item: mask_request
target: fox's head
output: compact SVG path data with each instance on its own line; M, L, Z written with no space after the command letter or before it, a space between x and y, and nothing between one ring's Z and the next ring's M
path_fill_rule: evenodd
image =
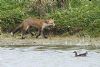
M54 19L50 19L45 21L47 27L48 26L55 26Z

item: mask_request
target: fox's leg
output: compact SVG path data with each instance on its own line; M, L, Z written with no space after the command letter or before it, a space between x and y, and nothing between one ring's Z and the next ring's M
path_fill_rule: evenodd
M41 35L45 38L47 38L47 36L45 36L45 31L43 27L41 30Z
M24 34L25 36L26 31L24 30L22 30L21 33L21 39L25 39Z
M45 32L44 29L41 29L41 34L44 38L48 38L45 36Z
M13 37L15 33L21 30L19 29L21 28L19 25L18 28L17 26L15 30L11 32L11 34Z
M38 35L35 37L38 38L41 34L44 38L48 38L45 36L44 29L44 28L38 30Z
M46 35L44 29L43 31L42 34L43 32L43 36L44 38L48 38Z
M22 29L21 33L22 31L21 38L24 39L25 39L24 35L26 34L26 31L28 31L29 27L28 25L25 29Z
M41 34L41 30L38 30L38 35L35 37L38 38Z
M30 30L29 33L33 36L34 35Z
M33 37L34 34L30 31L32 30L28 29L28 33L30 33Z

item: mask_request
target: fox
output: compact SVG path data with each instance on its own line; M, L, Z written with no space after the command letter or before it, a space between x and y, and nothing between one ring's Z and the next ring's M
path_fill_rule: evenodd
M15 33L19 31L21 32L21 38L24 39L25 37L24 36L26 32L28 32L32 35L33 35L31 31L30 32L30 28L34 27L37 28L38 32L38 34L36 36L37 39L41 34L44 38L47 38L47 36L45 36L45 34L44 29L52 26L54 27L55 26L54 19L45 19L47 20L43 19L39 19L30 17L22 21L22 23L14 29L11 33L11 34L13 37Z

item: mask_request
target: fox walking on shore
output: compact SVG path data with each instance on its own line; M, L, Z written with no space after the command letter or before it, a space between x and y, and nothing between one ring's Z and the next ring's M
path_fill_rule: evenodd
M11 35L15 36L14 35L15 33L19 31L21 31L22 35L21 33L21 38L24 39L24 36L27 31L33 35L30 30L30 28L34 27L38 29L38 34L36 36L37 39L41 34L44 38L47 38L44 33L45 33L44 30L46 28L50 26L55 26L54 20L52 19L47 20L41 19L35 19L30 17L26 19L20 24L20 25L15 28L15 30L11 32Z

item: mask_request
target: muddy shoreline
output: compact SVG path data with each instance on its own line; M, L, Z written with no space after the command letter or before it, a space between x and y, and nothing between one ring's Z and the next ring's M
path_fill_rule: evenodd
M57 36L55 37L50 37L47 39L40 38L36 39L35 37L28 37L25 39L20 39L20 36L15 36L13 37L9 35L5 34L4 35L0 35L0 46L2 46L6 45L4 46L9 45L24 45L28 46L43 45L47 45L51 46L58 45L100 45L100 37L97 38L83 37L70 36L62 37Z

